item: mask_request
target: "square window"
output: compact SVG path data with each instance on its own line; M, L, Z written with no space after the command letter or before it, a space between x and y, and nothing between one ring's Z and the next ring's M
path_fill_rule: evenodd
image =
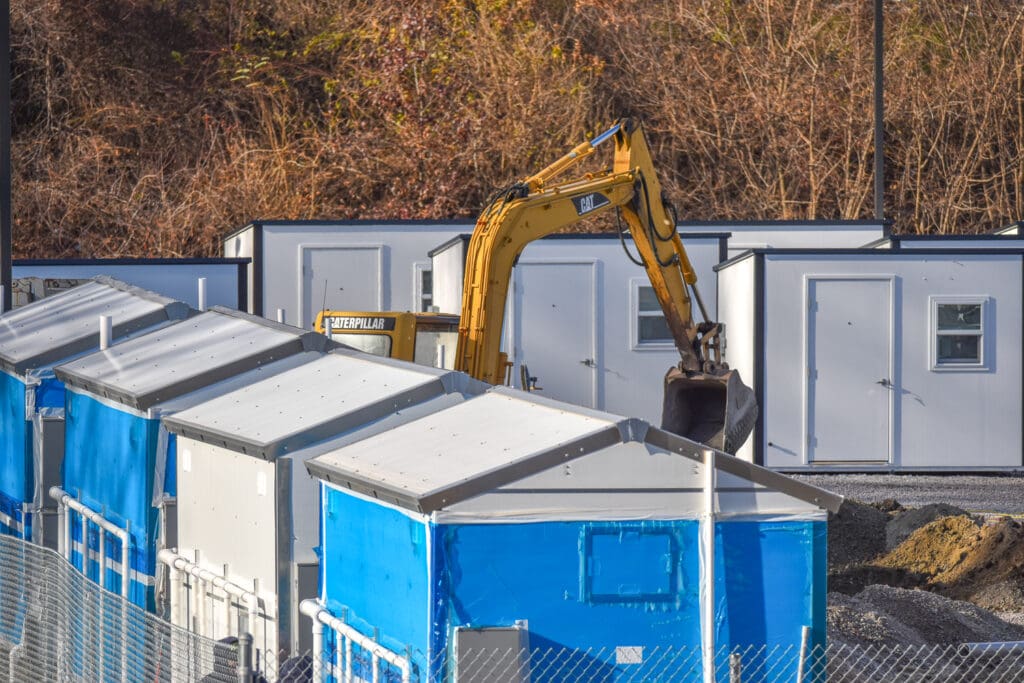
M659 349L674 346L674 341L661 307L653 288L649 285L639 284L644 281L639 278L631 281L632 293L632 308L631 313L633 329L633 349L640 349L648 347Z
M677 568L678 560L677 544L671 530L590 527L585 530L583 581L583 598L590 602L643 603L675 600L678 590Z
M985 369L985 335L986 299L981 297L931 297L931 306L930 325L932 370L960 370Z

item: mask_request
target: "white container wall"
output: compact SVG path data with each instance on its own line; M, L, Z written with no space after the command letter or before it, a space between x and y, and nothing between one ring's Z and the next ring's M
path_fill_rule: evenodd
M778 248L807 248L811 249L858 248L889 236L889 223L870 220L841 220L837 221L821 220L797 221L775 220L771 221L680 221L679 228L681 232L731 232L727 256L731 258L749 249Z
M750 371L747 380L758 395L761 412L757 431L740 456L781 470L1001 470L1022 468L1022 319L1022 253L1009 250L961 250L759 251L720 268L723 318L730 332L729 363ZM740 334L750 340L752 352L736 347ZM753 306L744 304L753 283Z
M14 306L17 307L66 290L96 275L109 276L129 284L156 292L198 308L197 280L205 277L207 284L207 306L219 305L234 309L244 309L248 300L247 285L248 259L219 259L131 259L15 260L12 269Z
M344 221L257 221L228 236L223 242L223 255L230 258L247 257L252 259L248 291L250 299L248 311L276 319L277 309L283 309L286 323L310 329L320 309L371 311L419 311L431 303L423 288L430 286L423 271L429 271L428 251L457 234L472 231L472 222Z

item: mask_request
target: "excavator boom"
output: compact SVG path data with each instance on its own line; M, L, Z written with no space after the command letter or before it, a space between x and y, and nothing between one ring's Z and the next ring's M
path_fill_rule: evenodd
M455 368L494 384L504 383L508 369L507 356L499 349L511 272L520 254L529 243L592 216L615 208L621 212L638 253L637 262L644 267L681 357L679 364L666 375L662 428L734 453L752 430L757 408L752 392L722 360L722 325L708 320L696 290L696 275L677 233L675 215L664 198L641 126L625 119L590 141L584 142L548 167L501 192L480 215L468 248ZM610 138L616 143L612 169L559 182L557 178L594 152L596 147ZM691 289L706 320L699 324L693 320Z

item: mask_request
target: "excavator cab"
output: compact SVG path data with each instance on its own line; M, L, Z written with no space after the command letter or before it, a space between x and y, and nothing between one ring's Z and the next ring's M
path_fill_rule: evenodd
M459 316L439 313L321 311L315 320L314 330L346 345L374 355L415 362L424 365L447 369L453 369L457 342Z

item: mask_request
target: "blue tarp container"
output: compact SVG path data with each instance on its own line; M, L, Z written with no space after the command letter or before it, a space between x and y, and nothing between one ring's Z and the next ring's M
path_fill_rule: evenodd
M186 304L106 277L97 278L60 294L37 301L0 316L0 532L29 538L40 544L56 548L56 510L47 493L49 486L58 485L63 454L64 384L53 374L54 365L99 348L99 316L111 316L114 344L141 333L187 317L191 311Z
M306 468L321 481L321 605L356 629L412 661L415 680L441 680L496 672L472 668L466 644L487 643L497 649L480 654L477 665L519 643L527 647L499 668L527 673L511 680L573 680L573 672L585 671L587 680L701 680L702 606L713 574L714 647L727 671L728 651L756 647L760 660L745 663L794 678L803 627L810 627L811 646L825 643L826 510L838 508L840 498L724 454L716 454L714 546L703 533L705 447L645 424L495 388L483 396L306 461ZM713 546L716 569L705 563Z
M175 493L175 439L161 426L161 417L237 387L306 362L305 352L319 352L332 343L321 335L216 306L208 312L55 368L56 376L66 384L66 442L62 488L119 527L130 529L132 582L128 593L134 603L153 609L157 550L174 541L166 536L174 521L173 500ZM82 569L82 531L76 522L72 529L72 561ZM120 590L120 571L107 567L106 585L116 592ZM106 554L115 565L121 565L120 547L109 541ZM94 527L90 529L89 548L99 549ZM85 573L98 580L98 566L93 561Z

